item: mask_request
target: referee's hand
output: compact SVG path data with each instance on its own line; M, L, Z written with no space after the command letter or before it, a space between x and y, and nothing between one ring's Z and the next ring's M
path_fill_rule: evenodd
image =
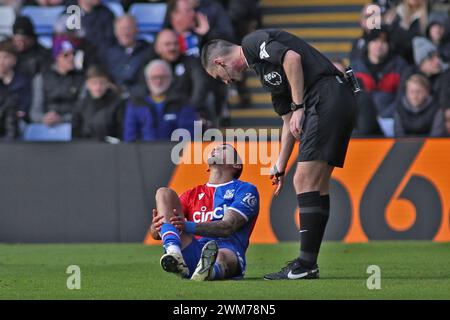
M276 185L276 188L273 195L278 196L283 186L284 182L284 176L280 176L282 177L275 178L273 181L273 184Z
M270 179L272 180L272 185L276 185L277 186L274 193L275 196L278 196L282 188L284 181L284 170L283 172L279 172L276 165L271 169Z
M300 136L302 132L303 123L304 119L304 107L293 112L289 123L290 127L291 134L298 140L300 140Z

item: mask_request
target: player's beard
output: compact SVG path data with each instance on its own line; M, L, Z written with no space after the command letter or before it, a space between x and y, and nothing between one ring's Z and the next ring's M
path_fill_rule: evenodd
M213 168L218 166L219 159L215 158L214 156L210 156L207 160L208 168L206 171L209 173L211 170Z
M211 156L207 159L207 163L209 166L213 165L222 164L222 160L215 157L215 156Z
M207 160L207 164L210 165L217 165L230 164L234 164L236 160L236 159L233 158L233 155L228 155L224 158L219 158L213 155L214 156L210 156Z

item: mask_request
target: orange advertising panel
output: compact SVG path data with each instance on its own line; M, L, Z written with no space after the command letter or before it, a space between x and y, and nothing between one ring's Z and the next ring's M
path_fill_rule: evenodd
M353 139L350 143L344 169L336 168L333 173L331 185L331 214L324 239L348 242L366 242L372 240L418 239L440 241L450 241L450 139L412 139L404 140L382 139ZM298 238L297 229L298 223L296 199L292 183L293 174L295 170L297 149L293 153L288 166L285 185L279 197L273 197L274 187L266 173L270 166L267 157L259 157L268 150L277 150L278 142L272 142L270 146L263 146L255 142L249 142L237 148L244 162L244 168L241 180L250 182L256 185L260 194L260 213L251 238L251 243L275 243L279 241L294 240ZM195 151L183 155L183 162L176 167L169 186L179 194L185 190L208 181L207 164L186 164L194 158ZM209 143L192 143L192 150L208 152ZM154 243L150 236L146 236L145 243Z

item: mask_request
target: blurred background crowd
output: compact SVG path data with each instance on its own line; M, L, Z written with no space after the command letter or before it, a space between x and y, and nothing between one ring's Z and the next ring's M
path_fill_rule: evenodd
M223 128L233 124L233 109L248 111L252 102L252 94L248 87L251 77L230 87L206 75L198 59L202 45L210 39L220 38L239 43L246 34L258 28L265 27L261 5L265 0L184 0L154 1L137 0L0 0L0 140L65 140L86 139L113 142L169 140L174 129L183 128L192 132L194 120L201 121L203 129L214 127ZM402 137L409 136L450 137L450 39L449 4L447 0L415 0L389 1L377 0L362 7L360 17L361 35L351 43L351 50L340 56L327 55L342 72L350 64L364 89L357 97L360 109L354 136ZM246 117L245 124L252 127L251 117ZM378 9L382 20L374 19Z

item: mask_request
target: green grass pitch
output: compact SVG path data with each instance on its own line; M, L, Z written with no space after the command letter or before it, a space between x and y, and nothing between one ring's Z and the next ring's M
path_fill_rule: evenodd
M273 245L251 245L248 251L248 266L246 279L239 281L222 281L198 283L180 279L173 275L165 273L159 265L159 259L162 253L161 247L136 244L66 244L38 245L16 245L0 244L0 299L229 299L233 300L246 299L450 299L450 243L410 242L373 242L366 244L347 244L328 242L323 245L319 262L321 275L321 280L283 281L266 281L262 279L263 274L277 270L298 252L298 243L284 243ZM81 290L69 290L66 285L67 277L66 270L69 265L78 265L81 270ZM381 290L367 290L366 283L368 277L367 270L368 265L378 265L381 269Z

